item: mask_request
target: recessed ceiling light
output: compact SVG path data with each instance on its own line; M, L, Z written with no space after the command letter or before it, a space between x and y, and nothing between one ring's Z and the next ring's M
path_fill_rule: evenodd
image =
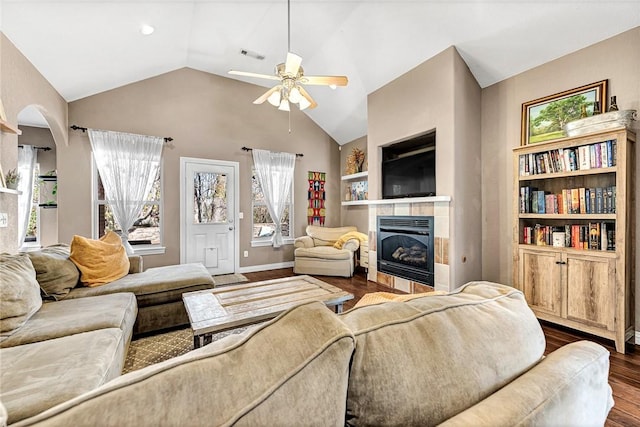
M140 29L141 34L146 35L151 35L155 30L156 29L152 26L147 24L143 24Z

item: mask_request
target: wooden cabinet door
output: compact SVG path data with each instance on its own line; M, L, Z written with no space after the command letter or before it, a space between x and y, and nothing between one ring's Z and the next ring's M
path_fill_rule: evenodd
M537 251L533 249L521 248L519 256L519 280L520 288L523 292L528 303L533 310L557 316L562 316L562 285L560 264L561 260L561 254L552 252Z
M567 319L578 321L593 326L613 331L615 330L615 309L616 305L615 294L615 259L579 254L567 254L566 259L567 304Z

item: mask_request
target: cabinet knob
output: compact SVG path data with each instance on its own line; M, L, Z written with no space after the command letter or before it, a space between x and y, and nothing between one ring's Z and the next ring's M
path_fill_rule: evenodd
M556 261L556 264L560 265L564 265L567 263L564 261Z

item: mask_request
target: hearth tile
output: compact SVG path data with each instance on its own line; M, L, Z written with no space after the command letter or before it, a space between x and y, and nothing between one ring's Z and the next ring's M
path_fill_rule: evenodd
M377 216L381 216L385 215L392 216L394 215L394 206L392 205L379 205L377 208Z
M394 288L408 293L411 293L411 289L412 289L410 281L407 279L402 278L398 277L393 277L394 283Z
M426 293L435 291L435 289L431 286L416 282L412 281L411 283L412 287L412 293Z
M435 285L435 289L438 290L449 291L450 278L449 277L449 270L450 270L448 265L440 264L434 264L434 273L435 277L434 279Z
M376 282L377 282L382 285L392 288L394 287L394 280L393 276L380 272L377 273L377 278Z
M449 238L449 216L434 216L434 236L438 237Z
M447 265L449 264L449 239L447 238L443 238L441 239L442 243L441 247L442 251L442 262L440 263Z
M449 202L434 202L434 216L446 216L448 217L450 213L450 209Z
M410 208L410 204L408 203L397 203L399 204L394 204L394 215L399 216L407 216L411 215Z
M433 204L431 203L412 203L411 206L411 215L416 216L433 216Z
M377 232L373 230L372 230L368 232L369 247L369 251L376 251L377 249Z

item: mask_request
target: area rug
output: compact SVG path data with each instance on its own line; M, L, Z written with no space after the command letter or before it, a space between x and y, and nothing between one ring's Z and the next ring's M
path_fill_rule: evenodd
M137 370L184 354L193 350L193 334L191 328L187 328L135 339L130 344L123 370L123 374ZM212 343L232 334L242 333L247 330L247 326L231 330L212 335Z
M216 287L220 286L227 285L249 281L247 280L249 279L242 274L226 274L222 275L212 276Z

